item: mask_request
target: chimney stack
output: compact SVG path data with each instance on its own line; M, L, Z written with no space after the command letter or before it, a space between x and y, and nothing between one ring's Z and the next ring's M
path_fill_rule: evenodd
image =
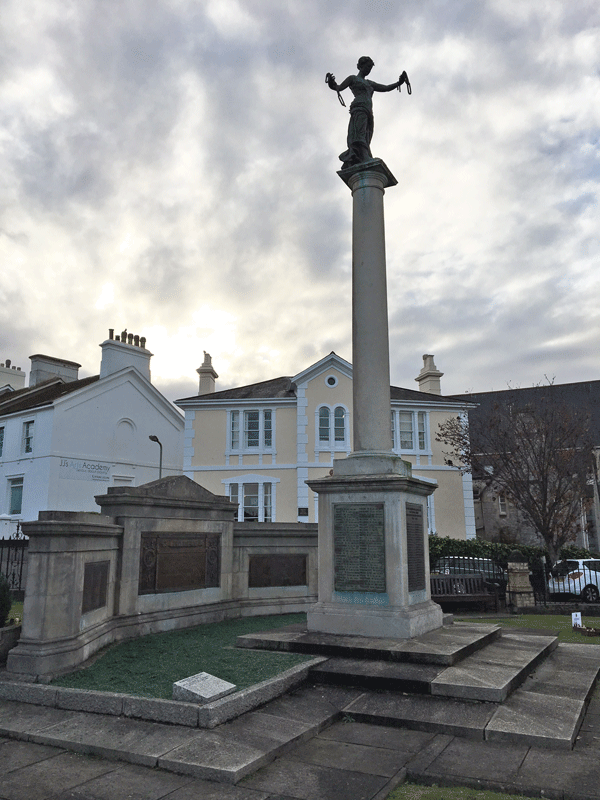
M114 335L114 329L109 329L109 338L100 345L102 352L100 371L100 380L127 367L134 367L149 381L151 380L150 365L150 360L153 354L145 347L146 339L123 330L121 334Z
M434 362L434 356L430 354L423 354L423 360L424 364L418 376L415 380L419 385L419 390L426 393L441 395L441 385L440 380L444 373L440 372L437 368Z
M25 372L19 367L13 366L11 359L6 359L5 363L0 363L0 387L9 386L15 391L24 388L25 384Z
M215 380L219 377L212 365L211 355L204 350L204 360L202 365L196 370L200 377L199 382L199 388L198 395L203 395L215 392Z
M56 358L40 354L34 354L29 357L31 361L31 366L29 378L29 388L33 387L40 383L49 379L59 377L66 383L78 380L78 371L81 365L64 359Z

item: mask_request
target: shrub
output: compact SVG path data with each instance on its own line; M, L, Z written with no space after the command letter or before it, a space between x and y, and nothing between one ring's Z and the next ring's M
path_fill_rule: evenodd
M505 544L476 539L464 540L458 540L447 537L431 536L429 540L429 551L432 566L438 558L444 556L458 556L490 558L502 568L506 569L510 553L517 548L527 559L531 570L539 564L541 556L546 555L548 564L549 558L548 552L544 547L516 544ZM577 559L594 557L590 551L571 545L561 548L560 559Z
M4 575L0 574L0 628L4 627L8 618L12 604L12 598L8 582Z

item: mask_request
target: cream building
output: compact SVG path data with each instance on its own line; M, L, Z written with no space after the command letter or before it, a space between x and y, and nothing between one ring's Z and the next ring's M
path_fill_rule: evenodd
M217 375L207 353L200 369L200 394L175 402L185 413L184 473L215 494L224 494L239 505L239 521L316 522L318 517L318 497L307 486L306 481L328 475L335 459L344 457L352 451L352 365L333 352L293 377L283 377L218 392L214 388ZM476 537L471 476L461 476L458 469L445 465L441 447L435 440L437 425L449 416L465 412L465 403L443 397L440 393L441 372L437 370L431 355L425 355L423 368L417 378L419 390L391 387L391 429L394 451L413 464L413 474L438 486L428 503L428 524L430 533L461 539Z

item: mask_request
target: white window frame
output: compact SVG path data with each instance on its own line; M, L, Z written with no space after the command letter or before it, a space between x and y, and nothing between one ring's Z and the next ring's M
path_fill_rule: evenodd
M273 454L275 450L275 408L248 408L246 409L229 409L227 416L227 454ZM248 426L250 414L258 414L258 442L257 446L248 444L248 435L251 430Z
M8 516L22 516L24 483L24 476L14 476L8 479L7 489L8 491ZM20 485L21 492L20 503L20 507L18 511L12 511L13 503L13 488L17 488Z
M393 446L394 453L402 454L431 455L429 411L400 408L394 408L391 413L391 423ZM402 446L401 428L401 420L404 424L402 430L407 432L409 429L406 423L410 422L411 447ZM404 445L407 441L407 437L404 437Z
M338 403L333 405L322 403L315 410L315 451L341 451L348 452L350 448L349 443L349 413L348 409L344 404ZM321 439L321 417L328 417L328 439ZM336 433L340 427L336 422L343 418L343 438L336 438ZM327 414L323 413L325 410Z
M226 496L231 499L232 486L237 486L237 494L238 510L237 522L241 522L248 521L244 519L244 492L243 487L252 484L258 484L258 522L263 522L268 521L272 522L276 521L276 484L280 482L278 478L254 474L246 475L247 474L230 477L222 481L226 488ZM270 519L265 520L265 501L270 492Z
M35 420L28 420L23 423L21 452L25 455L32 454L34 450L34 440Z
M506 494L503 492L498 492L498 512L500 516L507 516L507 505Z

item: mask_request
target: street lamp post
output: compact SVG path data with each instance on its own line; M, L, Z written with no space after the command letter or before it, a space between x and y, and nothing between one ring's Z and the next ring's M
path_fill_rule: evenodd
M161 443L156 435L149 435L149 439L154 442L158 444L160 449L159 460L159 481L162 477L162 468L163 452L163 448Z

